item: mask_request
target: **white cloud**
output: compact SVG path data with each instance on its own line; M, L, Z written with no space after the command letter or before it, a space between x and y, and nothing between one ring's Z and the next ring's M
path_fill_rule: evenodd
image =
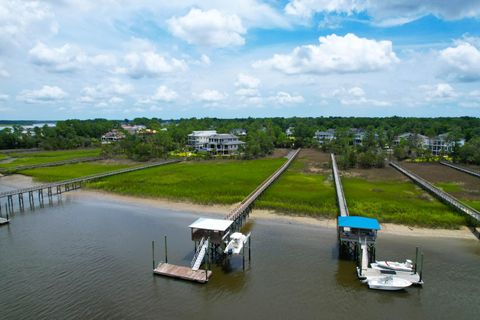
M439 83L435 85L424 85L420 86L420 89L424 91L423 92L427 101L436 100L444 100L453 98L458 96L454 89L450 84L446 83Z
M178 94L173 90L168 88L167 86L162 85L157 88L157 90L153 96L152 95L152 100L157 101L171 102L177 99L178 98Z
M291 0L284 9L287 14L304 18L308 18L317 13L329 14L332 13L349 15L353 13L365 12L371 17L374 23L385 26L399 25L407 23L430 14L443 19L452 20L480 16L480 2L475 0L462 0L450 1L428 0L419 1L417 0L404 0L400 1L396 0L369 1L355 0Z
M4 78L10 77L10 73L7 70L0 68L0 77L6 77Z
M226 14L215 9L203 11L204 10L192 8L189 13L182 17L173 17L167 21L168 27L170 31L173 35L186 41L190 44L194 44L203 46L216 47L240 46L244 44L246 40L241 36L246 33L246 29L243 27L241 19L235 14Z
M203 54L202 53L200 60L204 65L209 65L211 64L211 60L210 59L207 55Z
M337 98L341 105L355 105L380 106L390 106L391 102L380 100L368 98L366 92L360 87L356 86L348 89L343 88L343 87L335 90L329 94L323 95L323 97L332 97Z
M392 49L392 45L391 41L378 41L359 37L350 33L342 37L335 34L319 38L320 45L305 45L300 47L296 47L290 54L276 54L270 59L262 61L258 61L253 64L254 67L267 67L288 74L299 74L308 73L317 74L340 73L363 72L375 71L383 69L399 61Z
M82 95L79 100L80 102L85 103L95 103L98 105L112 103L118 103L123 102L123 98L118 96L126 96L130 94L134 91L134 87L131 84L123 82L120 80L115 78L111 78L106 81L99 84L95 86L90 86L84 87L82 91ZM122 101L118 100L122 98Z
M252 97L259 96L259 93L258 88L260 84L260 80L252 76L247 75L242 73L239 73L236 80L235 85L237 89L235 92L236 95L246 97Z
M480 50L473 45L467 42L461 42L455 47L450 47L441 51L440 52L440 58L446 65L445 70L448 75L460 81L475 81L480 80Z
M268 100L269 100L275 103L284 105L293 104L297 104L302 103L306 100L300 95L292 95L286 92L280 91L274 96L268 98Z
M9 95L5 94L0 94L0 101L5 101L9 99Z
M57 27L56 22L52 20L54 16L49 5L45 3L38 1L12 0L2 0L0 3L0 51L7 48L10 44L18 45L26 39L30 38L36 35L44 35L57 32Z
M126 67L119 69L119 73L125 73L133 78L156 77L166 74L178 71L184 71L188 69L186 61L167 57L159 54L154 51L147 51L145 52L134 52L130 53L125 56Z
M195 96L200 100L204 102L218 102L223 100L228 96L224 93L222 93L216 90L205 89L200 93Z
M348 90L348 93L353 96L358 97L366 96L365 95L365 93L363 89L359 87L352 87L352 88Z
M68 94L60 88L56 86L50 86L44 85L41 89L35 90L24 90L18 97L19 100L29 103L33 103L52 102L61 100L65 98Z
M54 72L69 72L78 69L83 62L85 62L86 58L85 54L79 49L68 44L63 45L62 47L54 48L50 48L41 42L39 42L29 52L31 60L35 65L44 66L48 70Z

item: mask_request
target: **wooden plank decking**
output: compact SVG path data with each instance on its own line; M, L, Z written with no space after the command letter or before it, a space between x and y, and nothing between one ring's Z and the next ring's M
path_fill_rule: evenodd
M175 278L202 283L206 283L211 276L213 271L199 270L193 270L189 267L184 266L180 266L166 263L160 263L157 268L153 270L154 274Z

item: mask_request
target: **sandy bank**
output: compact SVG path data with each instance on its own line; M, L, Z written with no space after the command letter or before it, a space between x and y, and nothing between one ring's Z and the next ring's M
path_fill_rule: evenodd
M102 199L111 201L145 205L177 211L190 212L201 215L202 214L217 215L222 218L235 206L213 205L203 205L186 202L182 202L163 199L155 199L134 197L115 194L102 191L82 190L82 191L70 193L71 197L87 197L102 200ZM462 227L458 230L421 228L387 223L381 223L382 229L380 234L385 234L420 237L436 237L466 239L476 239L467 227ZM284 215L268 210L254 209L249 217L254 220L272 220L290 223L312 225L328 228L336 228L336 219L326 219L303 216Z

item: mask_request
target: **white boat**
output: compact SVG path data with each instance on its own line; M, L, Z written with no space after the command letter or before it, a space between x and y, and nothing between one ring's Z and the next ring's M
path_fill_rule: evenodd
M392 276L387 276L383 277L373 278L368 280L369 289L388 290L393 291L397 290L401 290L412 285L412 282L411 282L407 280Z
M229 243L227 245L224 251L225 254L240 254L245 242L246 236L241 233L237 232L236 232L232 234L231 234Z
M378 270L392 270L396 271L413 272L414 266L411 260L407 259L405 262L383 261L375 261L377 262L371 264L371 267Z

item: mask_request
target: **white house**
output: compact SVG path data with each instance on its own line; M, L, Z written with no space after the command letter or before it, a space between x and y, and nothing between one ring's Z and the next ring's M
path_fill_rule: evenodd
M232 134L219 134L214 130L210 130L208 131L195 131L188 135L188 145L197 151L205 151L213 155L233 155L238 153L240 146L244 144L244 142L240 141L238 137Z
M329 129L326 131L319 131L317 130L314 135L314 139L318 141L319 144L323 144L323 143L331 141L334 139L335 139L335 129Z

